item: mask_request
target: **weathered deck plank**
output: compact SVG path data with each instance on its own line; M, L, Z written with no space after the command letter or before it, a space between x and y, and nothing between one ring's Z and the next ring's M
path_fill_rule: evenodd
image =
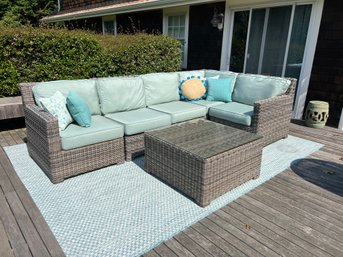
M17 96L15 97L8 97L0 98L0 120L10 119L15 118L22 117L24 116L22 104L22 98L21 96Z
M40 256L44 257L49 256L57 256L61 257L65 256L62 250L43 217L26 189L15 172L3 149L0 147L0 185L2 189L0 193L0 218L2 218L9 241L15 256Z
M232 234L227 231L208 218L206 218L199 222L204 225L213 232L215 233L229 243L234 245L239 251L248 256L263 256L246 242L239 239Z
M187 236L191 238L200 245L204 248L210 253L215 256L220 256L224 257L229 255L219 247L209 240L196 230L191 227L184 230L184 232Z
M215 244L216 246L220 248L228 254L228 255L233 256L247 256L242 252L238 250L235 246L229 243L212 231L202 224L203 223L198 222L191 227L196 230L209 240ZM174 240L170 240L171 243Z
M222 210L239 220L244 225L246 224L250 227L262 234L269 238L266 240L274 241L275 245L273 248L278 249L281 247L288 249L286 257L289 254L297 254L297 256L306 256L307 252L302 248L296 244L290 241L285 237L273 231L271 227L267 226L262 222L260 223L252 219L247 215L246 210L244 212L240 212L240 205L235 206L227 205ZM279 249L278 252L282 252Z
M229 255L237 256L245 254L249 256L267 255L290 256L343 256L343 180L343 133L333 128L326 128L321 130L304 127L302 121L291 124L291 135L318 142L325 145L322 149L261 186L194 225L192 227L205 237L209 242L199 241L204 250L210 241L222 249ZM232 244L238 252L233 255L225 246ZM210 232L205 230L199 231L199 226L205 226ZM189 236L196 241L197 236ZM169 243L178 239L174 238L168 241Z
M278 179L283 180L283 183L287 185L291 184L292 185L302 188L319 196L323 196L324 198L329 199L338 203L342 204L343 202L343 197L340 196L334 193L327 190L321 190L323 189L319 185L315 185L312 183L308 181L299 179L299 176L295 174L291 171L289 170L282 173L277 176Z
M239 229L244 233L250 237L254 238L259 244L265 245L266 246L262 248L265 250L267 249L268 255L264 255L267 256L277 256L279 255L293 257L298 256L286 248L282 246L276 242L272 240L259 231L245 226L244 222L242 223L235 215L231 215L223 210L219 210L216 214L222 218L225 222L229 222Z
M179 256L193 257L198 256L272 256L343 256L343 159L343 133L333 128L328 128L317 130L302 126L302 121L291 125L291 135L325 144L324 148L310 156L296 163L289 169L218 211L202 220L144 255L152 257ZM26 189L16 174L4 153L0 147L0 256L37 256L46 254L48 256L63 256L63 253L52 233ZM25 128L14 128L0 131L0 146L6 146L25 142ZM39 249L31 251L34 246Z
M21 233L22 233L27 244L33 256L42 257L50 256L50 255L43 242L40 236L25 209L16 192L11 192L6 194L6 198L9 205L20 229Z
M8 239L7 234L4 227L2 222L0 218L0 256L5 257L14 257L14 254L11 247Z
M297 202L282 195L277 192L265 187L261 188L256 189L255 195L261 197L265 197L266 201L272 202L274 207L276 207L281 210L286 214L294 219L307 225L328 236L335 235L343 238L343 229L335 224L330 223L333 219L324 213L318 212L314 212L314 209L304 207L302 204Z
M10 206L9 206L5 197L5 196L1 190L0 192L0 204L1 208L0 217L8 237L8 240L15 255L16 256L32 256L24 238L18 225L14 215L11 210Z

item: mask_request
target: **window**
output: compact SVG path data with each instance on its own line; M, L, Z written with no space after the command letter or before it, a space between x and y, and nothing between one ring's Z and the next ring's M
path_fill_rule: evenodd
M185 40L185 15L180 15L178 16L169 16L168 19L168 35L174 36L175 37L180 40Z
M249 18L249 11L241 11L239 12L235 12L234 18L233 33L231 50L230 65L230 70L236 72L242 72L244 67L244 62L247 37L248 32Z
M230 70L240 72L278 76L291 76L299 79L308 31L312 7L312 4L296 5L295 4L276 7L264 8L259 8L235 12L234 17L230 64Z
M104 21L103 24L103 33L106 34L110 34L114 35L116 34L115 31L115 21L113 20L109 20L111 21Z
M167 23L167 34L176 38L182 43L181 47L182 53L182 67L186 69L186 50L187 46L186 39L186 15L176 15L172 16L168 16Z

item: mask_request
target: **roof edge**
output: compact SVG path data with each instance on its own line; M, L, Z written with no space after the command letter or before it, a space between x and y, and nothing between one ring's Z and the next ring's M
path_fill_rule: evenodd
M198 4L205 3L222 2L217 0L174 0L137 0L137 1L125 3L111 5L76 11L67 13L57 14L45 17L41 19L41 22L49 23L52 22L60 22L85 18L89 18L102 16L119 14L124 13L149 10L179 6L192 4L196 3Z

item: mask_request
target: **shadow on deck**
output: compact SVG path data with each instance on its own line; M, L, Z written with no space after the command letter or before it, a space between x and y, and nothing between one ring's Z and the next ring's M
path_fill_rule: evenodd
M291 167L292 171L296 174L301 178L313 184L333 193L339 195L343 197L343 163L338 163L325 160L315 159L302 159L292 163Z

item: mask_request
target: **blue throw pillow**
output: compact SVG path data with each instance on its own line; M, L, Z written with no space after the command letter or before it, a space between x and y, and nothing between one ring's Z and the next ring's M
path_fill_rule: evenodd
M83 127L90 127L91 123L91 115L90 110L88 106L82 97L79 96L76 92L72 91L70 91L67 98L67 106L69 111L71 115L78 125L82 126Z
M213 78L208 78L207 80L208 84L208 88L207 99L205 100L212 101L216 101L231 102L232 100L231 95L232 97L232 94L231 85L233 77L229 77L227 78L221 78L217 79Z

